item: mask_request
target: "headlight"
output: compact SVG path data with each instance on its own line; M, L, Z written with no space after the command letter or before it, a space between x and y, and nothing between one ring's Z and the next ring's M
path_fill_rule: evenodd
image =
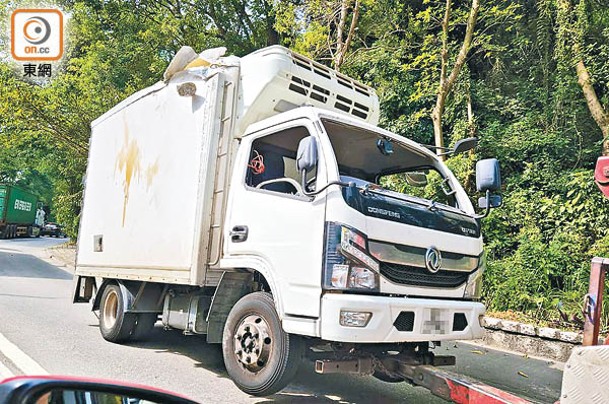
M323 283L324 289L353 290L379 291L379 263L367 252L367 238L361 233L355 230L339 224L328 222L326 226L326 244L324 264L324 276Z
M466 288L465 287L464 298L469 299L479 299L481 294L482 284L482 275L485 270L486 266L486 262L485 253L483 253L481 258L479 262L478 269L473 273L469 276Z
M373 257L367 254L367 244L365 236L359 233L357 233L353 230L343 226L341 233L341 247L342 253L360 262L370 268L378 272L379 270L379 264Z

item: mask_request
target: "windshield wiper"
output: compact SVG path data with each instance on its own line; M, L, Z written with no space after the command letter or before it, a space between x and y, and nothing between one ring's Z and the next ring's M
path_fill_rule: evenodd
M441 210L452 212L469 216L465 211L433 201L414 198L402 194L396 195L392 192L385 189L375 184L368 184L364 187L357 187L363 195L369 192L378 195L412 203L422 206L433 212Z
M367 184L364 188L357 187L364 196L368 192L398 200L410 202L422 206L429 207L427 201L415 199L416 198L411 198L405 195L401 195L399 196L395 195L390 191L388 191L381 187L375 184Z

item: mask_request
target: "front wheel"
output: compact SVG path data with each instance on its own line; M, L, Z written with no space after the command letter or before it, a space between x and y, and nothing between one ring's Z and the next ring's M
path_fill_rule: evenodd
M230 377L241 390L251 395L260 396L268 396L284 388L294 376L303 357L304 345L301 338L284 332L271 295L263 292L255 292L241 298L229 313L224 329L222 346L225 366Z

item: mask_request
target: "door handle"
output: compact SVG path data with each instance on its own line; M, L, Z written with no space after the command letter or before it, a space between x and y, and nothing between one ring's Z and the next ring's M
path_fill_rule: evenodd
M248 227L243 225L239 225L233 227L229 234L232 242L243 242L247 240L248 234Z

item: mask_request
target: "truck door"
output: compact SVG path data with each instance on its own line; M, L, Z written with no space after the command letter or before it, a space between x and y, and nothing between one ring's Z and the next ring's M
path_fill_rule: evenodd
M263 261L272 273L273 281L281 298L280 304L285 314L313 317L319 317L325 210L325 197L323 193L314 198L305 196L300 188L300 176L296 168L296 154L300 139L315 133L309 120L302 119L284 124L243 138L235 168L227 217L225 240L226 257L248 256L258 261ZM320 160L316 169L307 175L308 189L313 191L317 181L324 184L326 179L324 160L319 152Z

